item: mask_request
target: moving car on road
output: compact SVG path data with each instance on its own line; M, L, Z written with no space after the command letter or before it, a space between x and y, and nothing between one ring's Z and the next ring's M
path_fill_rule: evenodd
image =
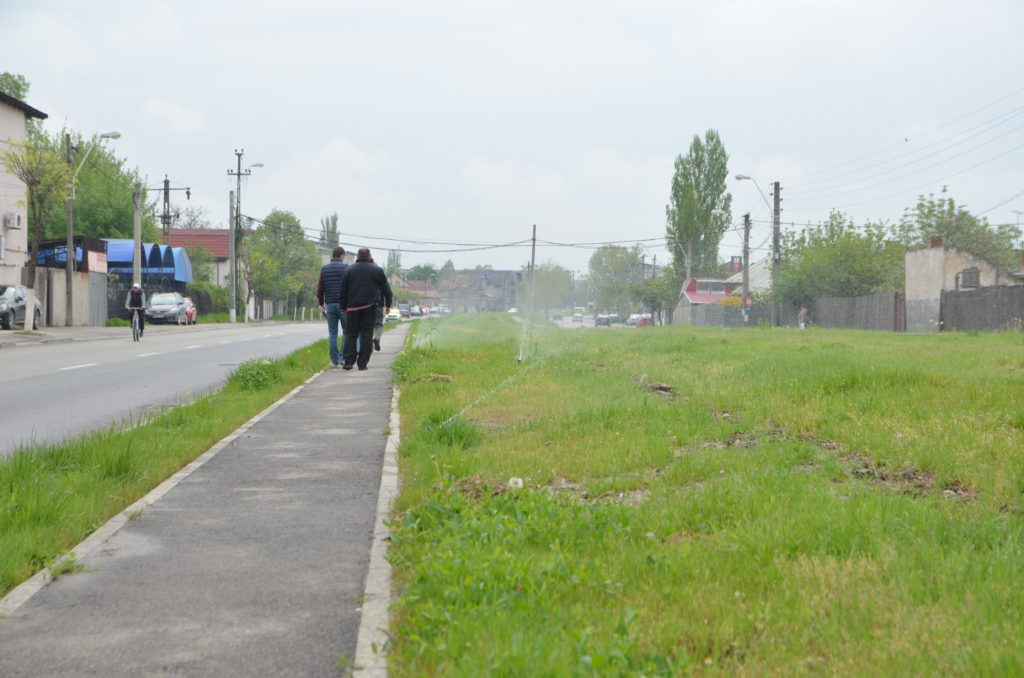
M19 285L8 285L0 284L0 325L5 329L13 329L16 325L20 325L27 329L29 325L26 321L27 289ZM35 298L34 303L35 308L32 317L32 329L38 329L41 318L41 305L39 300Z
M385 316L385 322L399 322L402 320L402 316L398 308L391 308Z

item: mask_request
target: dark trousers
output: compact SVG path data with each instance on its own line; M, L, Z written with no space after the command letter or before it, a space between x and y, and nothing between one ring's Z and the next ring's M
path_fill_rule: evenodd
M356 364L360 368L366 368L373 349L372 342L376 310L375 305L364 309L348 311L346 326L344 330L344 345L343 349L344 363L348 365ZM359 345L357 354L357 339Z
M134 307L130 309L130 314L138 314L138 324L140 333L144 331L145 317L145 313L143 309L139 307Z

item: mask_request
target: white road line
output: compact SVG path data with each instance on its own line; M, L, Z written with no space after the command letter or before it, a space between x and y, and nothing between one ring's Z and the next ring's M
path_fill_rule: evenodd
M61 368L59 369L62 371L77 369L97 365L97 363L89 363L72 366Z
M202 347L202 345L192 345L186 347L185 350L188 350Z
M230 340L226 340L219 342L222 344L228 344L233 342Z
M161 353L159 352L153 352L149 353L140 354L136 357L147 357L151 356L158 355Z

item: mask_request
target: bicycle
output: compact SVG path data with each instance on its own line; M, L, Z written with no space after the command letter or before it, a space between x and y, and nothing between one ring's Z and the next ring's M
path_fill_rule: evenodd
M139 326L139 314L144 312L144 308L131 308L131 325L133 341L137 342L141 339L141 334Z

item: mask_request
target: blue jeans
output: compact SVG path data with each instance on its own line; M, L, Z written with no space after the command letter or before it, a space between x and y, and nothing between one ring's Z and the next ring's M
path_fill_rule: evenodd
M344 335L346 324L346 315L341 310L339 303L329 303L325 305L326 307L326 319L328 327L329 343L329 351L332 364L339 364L342 360L342 353L338 328L340 323L342 336Z

